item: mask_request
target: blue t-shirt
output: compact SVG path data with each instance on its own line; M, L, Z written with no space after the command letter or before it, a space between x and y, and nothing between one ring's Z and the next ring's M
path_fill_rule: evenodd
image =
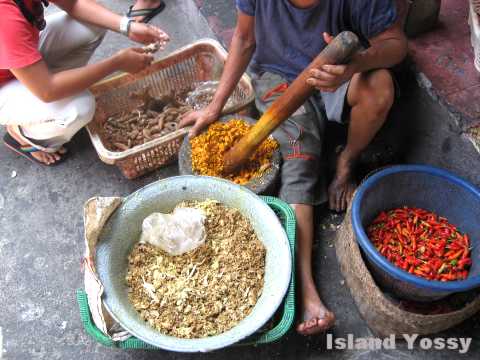
M322 33L326 32L334 36L345 30L351 31L357 34L364 46L368 47L368 40L393 25L397 18L397 13L394 0L320 0L318 4L306 9L297 8L288 0L236 0L237 8L247 15L255 17L256 49L251 66L253 71L261 73L266 71L279 74L291 81L297 77L300 72L310 64L326 45Z

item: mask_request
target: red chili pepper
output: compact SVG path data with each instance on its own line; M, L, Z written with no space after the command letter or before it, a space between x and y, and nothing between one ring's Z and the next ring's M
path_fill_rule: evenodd
M463 251L464 247L464 246L461 245L457 242L453 242L449 245L449 249L455 250L462 249Z
M403 207L385 212L381 212L368 228L368 235L380 253L393 263L404 270L430 280L447 281L467 279L468 275L468 269L471 264L470 251L470 243L468 235L459 233L458 229L445 219L423 209Z
M457 264L459 268L460 267L462 268L466 265L471 265L472 263L472 262L470 258L465 258L460 260L459 260Z
M441 279L444 279L448 281L456 280L456 276L452 274L442 274L441 277Z
M463 248L462 250L461 250L457 252L456 252L448 257L447 256L447 260L453 260L459 258L464 252Z

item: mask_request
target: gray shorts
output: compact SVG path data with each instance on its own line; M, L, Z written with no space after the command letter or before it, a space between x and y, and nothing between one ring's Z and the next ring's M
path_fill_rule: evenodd
M283 162L281 170L281 183L279 197L290 204L300 204L317 205L327 201L327 190L326 165L322 156L324 132L326 120L342 122L345 99L348 88L348 82L333 93L327 93L317 94L313 96L275 131L273 135L280 144L280 150L282 154ZM256 96L256 107L262 113L270 106L273 101L279 97L284 90L282 84L288 83L282 76L267 72L259 76L255 76L253 80Z

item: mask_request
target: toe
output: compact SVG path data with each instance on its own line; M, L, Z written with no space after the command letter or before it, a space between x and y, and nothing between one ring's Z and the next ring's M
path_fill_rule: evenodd
M328 312L323 318L318 320L318 327L322 329L322 331L326 331L332 327L335 323L335 316L333 313L329 312Z
M347 196L347 206L349 205L352 200L356 189L356 185L354 184L352 184L349 189Z
M313 318L308 321L307 322L306 326L306 330L309 330L315 327L316 325L317 327L318 320L315 318Z
M57 152L61 155L62 155L66 154L68 150L64 147L61 147Z
M329 205L330 210L335 210L335 192L332 185L329 189L328 191Z
M332 317L327 315L322 318L314 318L304 322L297 327L297 331L302 335L308 336L313 335L324 332L331 328L334 323L334 316L332 322Z
M317 321L319 321L315 318L313 318L303 322L297 326L297 332L301 334L302 335L311 335L317 325Z
M32 157L33 157L40 162L48 165L48 160L44 155L43 153L39 152L33 152L31 153Z
M336 195L335 209L338 213L339 212L341 211L342 201L343 191L339 190L337 190Z
M56 161L55 160L53 156L49 154L45 154L45 158L47 159L47 164L51 165L52 164Z
M344 212L347 206L347 196L346 192L342 192L342 194L340 200L340 211Z
M51 154L38 151L32 153L32 156L40 162L47 165L51 165L58 161L60 158L61 157L57 154Z
M305 331L305 326L306 326L304 322L300 323L297 327L297 332L301 334Z

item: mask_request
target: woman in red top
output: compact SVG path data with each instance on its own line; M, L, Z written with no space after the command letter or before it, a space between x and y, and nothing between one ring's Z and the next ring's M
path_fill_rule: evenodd
M106 30L113 30L124 34L134 41L145 44L156 42L163 44L169 40L168 35L158 28L113 13L92 0L52 0L62 11L43 18L43 6L48 3L44 0L0 0L0 76L0 124L6 125L8 131L3 140L8 147L34 161L49 165L57 163L65 152L63 146L75 133L92 119L96 103L87 89L96 82L116 71L135 73L142 70L151 64L153 57L139 48L125 49L106 59L93 64L87 64L91 56L102 40Z

